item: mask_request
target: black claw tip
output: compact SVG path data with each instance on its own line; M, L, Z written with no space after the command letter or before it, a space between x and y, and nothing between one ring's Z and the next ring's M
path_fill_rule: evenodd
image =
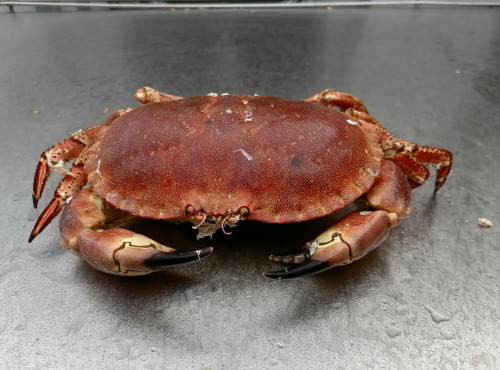
M28 243L31 243L36 236L37 235L33 232L35 231L32 231L28 240Z
M32 195L33 205L36 210L38 203L38 199L34 196L36 195Z
M328 269L330 266L329 264L322 261L311 259L304 263L297 265L284 269L276 271L267 272L263 273L263 276L274 279L289 279L314 274Z
M163 252L159 251L144 261L144 265L150 269L155 270L174 267L193 262L200 260L207 257L212 253L213 249L212 246L204 249L191 251L185 251Z

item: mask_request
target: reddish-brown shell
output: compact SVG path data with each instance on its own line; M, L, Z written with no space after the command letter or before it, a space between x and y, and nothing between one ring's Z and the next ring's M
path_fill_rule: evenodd
M241 206L251 210L248 218L266 222L295 222L319 217L333 212L356 200L372 186L375 177L379 172L382 153L375 140L347 115L318 104L263 96L227 95L218 97L200 96L141 106L114 121L91 149L85 170L89 175L89 183L96 193L118 208L139 216L155 219L170 219L184 217L187 205L215 216L238 212Z

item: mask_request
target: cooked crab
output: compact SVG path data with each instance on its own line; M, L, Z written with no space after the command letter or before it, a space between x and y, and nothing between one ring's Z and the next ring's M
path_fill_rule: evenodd
M44 152L41 156L34 179L33 200L36 208L51 170L64 175L52 200L39 217L29 239L30 243L64 207L60 222L63 246L73 250L95 268L108 273L130 276L145 274L205 258L212 252L212 248L189 251L179 251L119 226L131 216L151 219L192 221L202 237L211 235L218 229L224 231L242 220L255 220L270 223L288 223L309 220L331 214L360 199L369 208L355 209L297 251L271 256L272 261L294 265L285 269L263 274L272 278L289 278L318 272L359 259L378 246L410 211L411 189L424 183L430 175L425 163L437 166L436 191L444 184L452 164L452 154L446 150L417 145L394 137L370 115L361 101L349 94L327 90L300 102L269 96L214 94L184 98L167 94L145 87L137 91L135 96L143 106L121 110L110 116L105 124L82 130ZM69 170L64 168L65 162L74 160Z

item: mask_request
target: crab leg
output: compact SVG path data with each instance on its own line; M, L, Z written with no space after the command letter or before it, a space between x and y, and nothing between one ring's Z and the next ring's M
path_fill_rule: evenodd
M294 266L282 270L264 273L266 277L278 279L293 278L320 272L336 266L345 265L363 257L383 242L389 234L389 230L399 224L401 217L406 217L410 212L411 189L402 171L392 162L386 160L382 162L381 174L377 177L373 186L365 196L367 202L373 210L358 210L350 213L318 236L317 238L303 246L300 251L270 256L271 261L285 263L299 263Z
M69 138L53 146L42 153L35 173L33 187L33 203L36 208L45 186L51 170L52 170L64 176L73 176L71 172L63 168L64 163L77 157L90 145L94 142L95 136L105 127L99 125L78 131Z
M453 160L452 155L449 151L442 149L418 145L395 137L376 120L368 112L366 108L361 101L352 95L332 90L325 90L305 100L334 108L338 108L350 116L356 118L362 125L366 129L374 133L379 138L381 147L384 152L385 158L389 159L397 163L407 177L411 187L414 188L423 184L429 176L429 171L424 164L432 164L436 166L437 170L435 185L435 192L445 183L447 177L450 172Z
M348 114L358 119L364 127L376 134L380 140L380 145L384 153L384 157L393 161L400 167L407 177L412 188L422 185L429 178L429 171L425 164L432 164L436 166L437 170L435 184L435 192L444 184L451 169L453 160L452 155L449 151L443 149L423 146L401 139L395 137L377 121L366 112L361 112L354 110L348 110Z
M212 248L190 251L180 251L163 245L143 235L121 228L109 228L121 223L132 216L116 209L87 188L78 192L63 210L60 221L60 228L62 236L62 245L73 250L95 268L106 273L130 276L142 275L196 261L206 257L212 253Z
M74 165L60 183L55 192L52 200L40 215L36 222L28 240L30 244L34 238L43 231L43 230L53 219L60 211L66 203L66 201L85 185L87 181L87 176L83 169L83 165Z
M110 115L107 119L105 123L105 126L108 126L118 118L128 113L134 109L131 108L126 108L118 110L117 111Z
M64 176L57 188L51 201L38 218L28 240L30 243L48 225L59 212L65 204L67 200L71 197L87 183L87 175L83 170L83 166L85 162L85 156L87 148L94 142L95 137L105 126L95 126L84 130L78 131L69 138L55 145L44 152L41 156L35 174L33 188L33 203L35 208L37 208L38 202L42 194L51 170L52 170ZM76 158L70 170L66 170L63 166L64 162Z
M332 90L328 89L316 94L304 100L306 101L313 102L327 106L331 108L340 108L341 111L344 111L348 109L354 109L357 111L369 113L367 109L364 105L361 100L350 94Z
M348 264L364 256L384 241L388 234L391 227L395 226L399 223L397 216L393 213L389 213L379 210L374 212L364 211L357 211L349 214L337 223L318 236L315 240L307 244L308 253L311 257L308 261L286 269L278 271L264 273L265 277L281 279L293 278L320 272L324 271L333 267ZM270 260L275 260L273 255Z
M182 99L182 97L172 95L161 92L150 87L144 87L137 90L134 96L141 104L145 104L163 102L177 100Z

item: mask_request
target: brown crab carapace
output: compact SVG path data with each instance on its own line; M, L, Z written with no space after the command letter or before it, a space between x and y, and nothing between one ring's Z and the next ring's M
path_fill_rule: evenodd
M204 258L212 252L212 248L189 251L179 251L119 226L132 217L167 220L192 221L199 232L198 237L210 236L219 228L227 234L226 228L246 219L272 223L300 222L328 215L357 201L365 206L351 212L297 251L271 256L272 261L295 266L263 275L273 278L290 278L318 272L359 259L375 248L387 237L389 230L410 214L411 189L423 184L430 175L426 163L437 167L436 190L444 184L452 164L452 154L446 150L417 145L394 137L370 115L361 101L349 94L327 90L300 102L269 96L214 94L184 98L167 94L146 87L137 91L135 97L143 104L137 108L120 110L109 117L105 124L82 130L42 153L34 178L33 197L35 208L52 169L64 176L49 204L39 217L29 238L30 243L64 207L59 223L64 247L72 249L94 267L104 272L129 276L141 275ZM68 171L63 164L72 160L72 166Z

